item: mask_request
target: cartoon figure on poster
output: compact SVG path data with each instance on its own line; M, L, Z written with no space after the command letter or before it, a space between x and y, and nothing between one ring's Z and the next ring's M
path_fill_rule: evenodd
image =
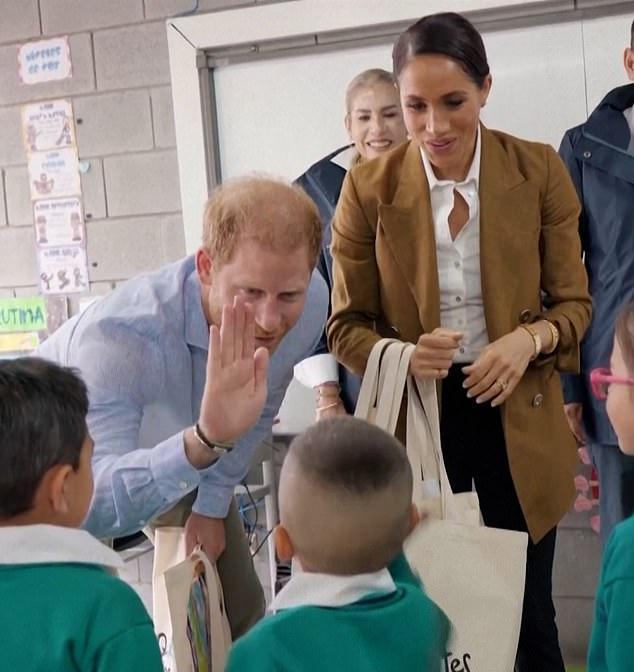
M54 179L49 179L46 173L41 173L38 179L34 179L33 184L36 191L39 195L46 195L50 194L53 190L54 184Z
M38 258L40 269L40 292L47 294L67 294L84 292L88 286L88 273L85 248L77 245L68 246L38 248Z
M28 160L28 170L31 186L31 197L34 202L45 197L56 198L64 198L78 196L81 192L81 184L78 163L77 150L73 147L65 147L46 152L38 151L30 153ZM59 126L55 138L59 138Z
M22 107L22 123L24 143L27 153L42 152L58 149L64 149L72 147L76 144L75 140L74 117L71 100L66 99L60 99L33 103Z
M40 279L45 286L45 288L47 292L51 291L51 281L53 278L53 274L47 274L46 272L42 272L40 275Z
M59 136L55 144L57 146L68 146L72 145L71 120L65 115L64 115L62 124L62 128Z
M82 240L82 223L80 215L78 212L71 212L70 217L70 224L72 232L72 241L77 242Z
M26 128L26 140L27 148L31 151L37 151L37 138L40 133L34 124L28 124Z
M70 284L70 280L67 276L67 271L64 269L60 269L57 273L58 283L59 281L58 287L61 292L66 286Z
M48 243L47 230L47 218L43 215L38 215L36 218L36 222L37 244L44 244Z
M63 199L39 199L33 205L33 209L37 243L41 246L51 247L59 247L84 243L84 225L81 199L75 196Z
M81 269L78 267L74 267L73 271L74 281L74 286L77 288L82 288L87 286L82 277Z

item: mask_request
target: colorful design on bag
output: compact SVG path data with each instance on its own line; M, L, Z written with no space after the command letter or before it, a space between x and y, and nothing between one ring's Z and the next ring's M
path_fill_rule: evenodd
M202 562L198 562L194 569L194 576L190 589L187 613L187 635L190 646L194 672L212 672L211 640L211 624L209 618L209 593L206 578L205 568Z

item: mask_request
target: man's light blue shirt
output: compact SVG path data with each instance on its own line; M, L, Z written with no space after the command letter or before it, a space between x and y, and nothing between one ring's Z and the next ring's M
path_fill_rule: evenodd
M95 492L85 527L97 537L120 537L138 530L158 515L175 505L186 493L199 488L193 511L211 517L225 518L236 485L246 476L254 450L271 435L273 423L293 374L293 366L314 352L322 334L328 310L328 290L319 273L314 272L301 318L280 344L269 362L267 403L256 426L236 443L235 449L205 470L196 470L186 459L182 432L198 419L205 381L209 331L201 304L201 291L192 256L155 272L132 279L67 322L38 348L38 355L78 369L88 387L90 399L88 427L95 443L93 462Z

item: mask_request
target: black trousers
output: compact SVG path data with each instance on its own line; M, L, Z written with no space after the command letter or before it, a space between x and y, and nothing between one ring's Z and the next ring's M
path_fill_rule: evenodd
M474 482L486 526L527 532L527 525L517 497L510 471L499 408L491 408L490 402L479 405L467 397L462 385L464 378L460 365L454 365L442 385L441 439L443 455L452 489L456 492L470 491ZM516 667L517 672L564 672L565 668L559 646L552 594L552 570L557 528L553 529L536 545L529 539L524 604Z

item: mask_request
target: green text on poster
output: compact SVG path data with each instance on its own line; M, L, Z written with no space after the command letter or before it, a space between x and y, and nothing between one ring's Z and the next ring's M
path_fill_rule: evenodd
M46 331L47 327L45 303L43 297L29 297L24 298L0 299L0 333Z

